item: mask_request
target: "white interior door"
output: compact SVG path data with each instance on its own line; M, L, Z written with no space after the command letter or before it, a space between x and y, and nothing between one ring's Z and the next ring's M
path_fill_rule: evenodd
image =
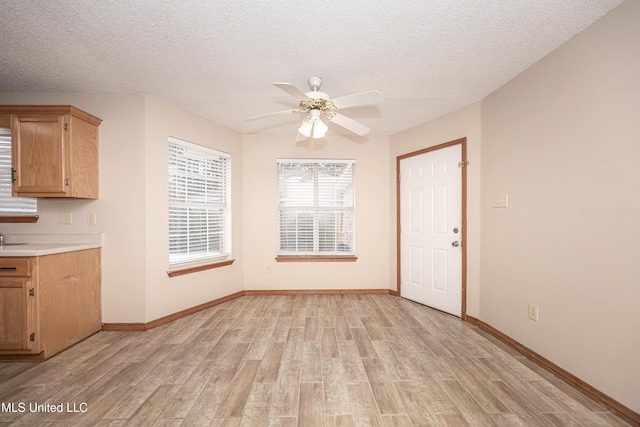
M414 301L446 312L461 317L462 301L462 171L458 164L461 160L461 145L457 144L400 160L400 250L401 296Z

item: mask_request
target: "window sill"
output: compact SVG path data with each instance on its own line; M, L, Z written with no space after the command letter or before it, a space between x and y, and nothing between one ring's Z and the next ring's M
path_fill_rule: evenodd
M309 256L304 256L293 255L289 256L276 256L276 262L355 262L358 258L355 256L317 256L313 255Z
M37 223L40 216L36 215L32 215L34 216L0 216L0 223Z
M173 277L189 274L206 270L227 266L233 264L234 259L229 259L231 260L227 260L210 263L181 269L169 271L167 273L170 278Z

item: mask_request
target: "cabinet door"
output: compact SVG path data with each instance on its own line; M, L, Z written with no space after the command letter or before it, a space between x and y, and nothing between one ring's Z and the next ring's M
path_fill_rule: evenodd
M40 116L33 116L15 115L12 120L12 161L15 172L13 191L14 196L26 195L33 196L28 193L57 193L63 197L67 187L66 143L67 133L65 129L66 116L62 115Z
M30 350L32 346L32 300L34 297L30 295L32 280L8 279L3 279L0 279L0 350Z

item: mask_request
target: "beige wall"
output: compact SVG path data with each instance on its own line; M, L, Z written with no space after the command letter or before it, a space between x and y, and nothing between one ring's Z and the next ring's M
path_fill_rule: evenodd
M246 290L297 289L389 289L389 268L388 225L390 220L388 204L389 192L388 137L374 137L358 140L336 136L328 137L311 145L307 142L298 144L293 141L295 135L278 136L270 135L244 135L244 171L243 175L244 195L244 281ZM357 262L321 263L276 263L277 239L277 158L309 158L356 159L356 252L358 258ZM267 273L267 267L271 267L271 274Z
M636 411L640 411L640 276L638 243L640 239L640 70L640 1L628 1L482 101L482 221L480 318L535 351ZM509 193L509 209L492 209L492 196ZM528 302L540 307L539 322L530 321L527 316Z
M467 247L467 314L475 317L479 315L480 241L480 143L481 136L480 115L480 104L478 103L452 113L415 128L402 132L391 137L389 147L389 164L390 174L388 178L392 184L389 205L393 220L390 224L390 237L389 244L391 248L390 269L392 288L396 290L397 264L396 260L397 248L397 227L396 208L397 204L396 179L396 157L461 138L467 137L467 158L469 162L467 173L467 239L465 243Z
M136 95L62 94L54 93L0 93L0 104L71 104L102 119L103 123L99 128L100 148L100 196L99 200L68 200L38 199L39 220L37 224L1 224L1 231L6 234L19 233L39 234L44 233L60 234L79 233L104 233L105 243L103 250L103 322L145 322L145 242L144 194L145 190L144 163L145 150L144 143L144 96ZM59 225L57 212L73 212L73 225ZM86 215L90 212L97 213L97 226L87 226Z
M42 93L0 93L0 104L71 104L104 120L99 130L100 144L100 200L55 200L39 199L38 204L40 219L37 224L1 224L0 231L6 234L25 233L38 234L104 233L102 304L104 323L137 323L146 322L242 290L242 144L241 135L151 97L140 95L69 94ZM233 251L239 260L231 266L169 279L166 274L168 265L167 242L167 139L169 135L232 153L233 187ZM58 225L58 212L73 212L73 225ZM85 225L88 212L97 212L97 226Z
M242 138L240 134L152 97L146 97L145 110L146 147L145 158L140 160L145 164L145 192L146 276L146 322L241 291L243 287L242 278L243 270L243 233L242 220L243 182ZM167 140L169 136L230 153L232 165L232 255L236 260L233 265L186 275L168 278L167 274L168 260L168 181L167 177L168 153L168 144Z

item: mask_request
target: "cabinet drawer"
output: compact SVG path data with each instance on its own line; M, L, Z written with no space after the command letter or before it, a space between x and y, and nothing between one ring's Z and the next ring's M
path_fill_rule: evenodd
M31 277L31 271L32 273L31 264L32 260L28 258L4 257L0 257L0 277Z

